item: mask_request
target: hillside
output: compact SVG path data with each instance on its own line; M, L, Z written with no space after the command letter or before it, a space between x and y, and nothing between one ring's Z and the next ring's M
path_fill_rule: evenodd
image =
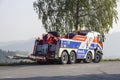
M0 43L1 45L0 44L0 49L8 51L8 50L13 51L26 51L30 53L32 53L34 44L34 39L30 39L28 40L16 41L6 42L1 43L3 42Z
M12 63L21 61L22 60L10 59L9 60L8 56L15 56L17 54L27 55L29 53L25 52L15 51L5 51L0 49L0 63Z

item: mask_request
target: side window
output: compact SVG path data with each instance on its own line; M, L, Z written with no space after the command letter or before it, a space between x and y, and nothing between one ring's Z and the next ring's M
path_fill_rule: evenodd
M98 38L99 42L104 42L104 36L102 35L98 35Z
M100 35L98 35L98 40L100 43L101 40Z

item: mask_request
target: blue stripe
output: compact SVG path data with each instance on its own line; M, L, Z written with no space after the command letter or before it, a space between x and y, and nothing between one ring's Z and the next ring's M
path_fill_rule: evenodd
M97 44L92 43L89 48L90 50L94 50L96 45Z
M71 41L61 40L60 43L60 48L73 48L78 49L81 44L81 42L77 42Z
M97 44L93 43L92 43L89 48L90 50L94 50L96 47L101 50L103 49L98 45L98 42Z
M77 52L77 58L84 58L88 51L88 49L78 49Z

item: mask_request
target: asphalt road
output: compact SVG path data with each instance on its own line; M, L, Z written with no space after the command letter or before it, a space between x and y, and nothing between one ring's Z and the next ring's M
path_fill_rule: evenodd
M55 64L53 65L54 64L45 65L47 64L41 65L37 64L33 65L24 65L8 66L0 66L0 80L120 80L120 61L117 61L113 62L102 62L95 64L97 63L84 64L86 63L74 64L69 64L65 65L59 64Z

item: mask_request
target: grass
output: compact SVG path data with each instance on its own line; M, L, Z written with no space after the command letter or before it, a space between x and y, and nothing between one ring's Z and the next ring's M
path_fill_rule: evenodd
M20 61L20 62L8 63L0 63L0 66L9 66L22 65L30 65L35 64L37 63L33 61L29 62L31 61Z
M23 65L32 65L39 64L37 62L33 61L19 61L21 62L8 63L0 63L0 66L10 66ZM109 62L116 61L120 61L120 57L119 59L102 59L102 62Z
M104 59L101 61L120 61L120 59Z

